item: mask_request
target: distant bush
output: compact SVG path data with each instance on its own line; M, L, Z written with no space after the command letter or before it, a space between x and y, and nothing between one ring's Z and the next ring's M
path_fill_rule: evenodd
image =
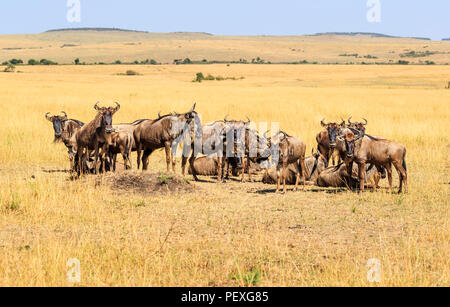
M28 65L39 65L39 62L34 59L29 59L28 61Z
M54 62L50 60L45 59L41 59L40 62L41 65L56 65L59 63L55 62Z
M194 82L198 82L201 83L204 79L205 81L205 78L202 72L200 72L196 74L196 78L192 81Z
M192 62L189 58L185 58L183 61L183 64L191 64Z
M409 61L401 60L399 60L398 63L400 65L408 65L409 63Z
M434 65L437 64L433 61L429 61L428 59L425 63L427 64L425 65Z
M20 59L12 59L8 62L13 65L23 64L23 61Z
M113 63L117 65L119 65L123 63L119 60L117 60Z
M5 67L4 72L14 72L16 67L15 66L14 64L10 63L8 63L6 69Z
M77 57L74 61L75 65L79 65L80 63L80 59L78 58Z
M202 72L200 72L196 74L196 78L192 81L201 83L203 81L214 81L235 80L239 80L246 79L243 77L238 77L240 78L232 77L226 77L218 76L214 77L213 75L209 74L205 77Z

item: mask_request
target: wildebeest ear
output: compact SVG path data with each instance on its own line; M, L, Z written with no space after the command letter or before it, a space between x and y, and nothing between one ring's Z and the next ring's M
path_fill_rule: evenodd
M195 102L191 110L190 111L190 112L194 112L196 107L196 103Z
M321 126L323 127L327 127L328 125L324 122L324 118L321 122Z

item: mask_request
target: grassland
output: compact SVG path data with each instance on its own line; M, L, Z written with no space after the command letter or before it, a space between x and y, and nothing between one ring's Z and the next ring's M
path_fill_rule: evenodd
M306 61L310 62L347 64L354 63L397 63L400 59L417 64L429 61L439 64L450 64L450 43L446 41L433 41L405 38L384 38L361 35L351 36L322 35L318 36L217 36L200 33L135 33L115 31L62 31L23 35L0 35L0 62L15 58L19 58L26 62L30 59L49 59L62 64L72 64L77 57L81 62L92 63L98 62L112 63L118 60L129 63L153 58L159 63L171 63L176 59L190 58L195 61L238 61L243 58L249 62L259 57L267 62L281 63ZM401 57L412 52L416 55L425 55L420 57Z
M448 286L450 273L449 184L449 142L448 131L450 90L445 88L450 80L448 66L234 65L166 66L85 66L19 67L20 73L0 73L0 241L0 285L71 286L66 279L68 258L78 258L81 263L81 286L226 286L230 285L289 286ZM290 192L285 195L273 194L274 187L255 183L241 184L233 180L225 184L210 182L195 183L196 192L187 194L140 194L112 191L107 185L96 186L94 177L70 182L68 174L56 172L70 167L63 144L53 144L52 127L43 114L64 110L72 117L88 122L95 116L93 105L97 100L107 104L118 100L123 106L114 119L115 123L155 117L158 112L185 111L196 101L204 122L222 118L226 113L236 119L248 115L255 121L280 122L282 129L304 140L310 153L321 118L333 119L366 117L369 122L368 131L406 144L410 194L404 195L389 194L385 191L357 193L309 188L304 192ZM371 258L381 259L381 283L368 283L366 263ZM242 77L246 79L195 83L191 80L200 72L215 76ZM157 172L165 169L162 152L157 152L150 160L150 171ZM118 76L129 69L138 70L140 76Z

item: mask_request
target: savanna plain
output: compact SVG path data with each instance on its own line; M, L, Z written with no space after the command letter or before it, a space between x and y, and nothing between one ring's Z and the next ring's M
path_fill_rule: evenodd
M0 286L353 286L449 286L450 268L449 189L450 146L448 134L450 90L450 71L448 66L354 65L182 65L26 66L17 67L15 73L0 73ZM157 192L137 193L131 190L114 190L95 176L86 176L78 180L70 180L67 150L62 143L53 144L53 128L44 116L46 112L67 112L70 117L89 123L96 115L93 106L98 100L105 106L117 101L123 106L114 117L114 123L125 123L144 118L155 118L158 113L185 112L195 103L204 123L225 118L245 119L246 114L255 122L279 122L281 129L305 141L308 153L316 147L315 136L321 129L320 120L335 121L352 116L355 121L365 117L369 122L367 132L403 143L407 148L409 194L388 193L386 180L381 181L381 190L360 192L310 187L303 191L275 194L275 187L258 182L242 184L235 178L219 184L209 177L196 184L187 174L185 179L195 188L190 192ZM71 284L67 279L67 261L72 258L80 259L81 283ZM382 263L380 283L369 283L367 261L374 257ZM150 172L158 173L165 170L164 154L160 151L150 157ZM235 77L235 80L192 82L197 72L225 77ZM136 70L140 75L131 76L121 75L127 70ZM396 173L393 182L398 185Z

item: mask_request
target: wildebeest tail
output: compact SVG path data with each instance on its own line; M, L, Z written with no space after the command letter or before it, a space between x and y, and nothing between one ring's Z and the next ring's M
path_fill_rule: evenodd
M404 149L403 158L402 165L405 171L407 171L406 161L405 157L406 159L406 149Z

